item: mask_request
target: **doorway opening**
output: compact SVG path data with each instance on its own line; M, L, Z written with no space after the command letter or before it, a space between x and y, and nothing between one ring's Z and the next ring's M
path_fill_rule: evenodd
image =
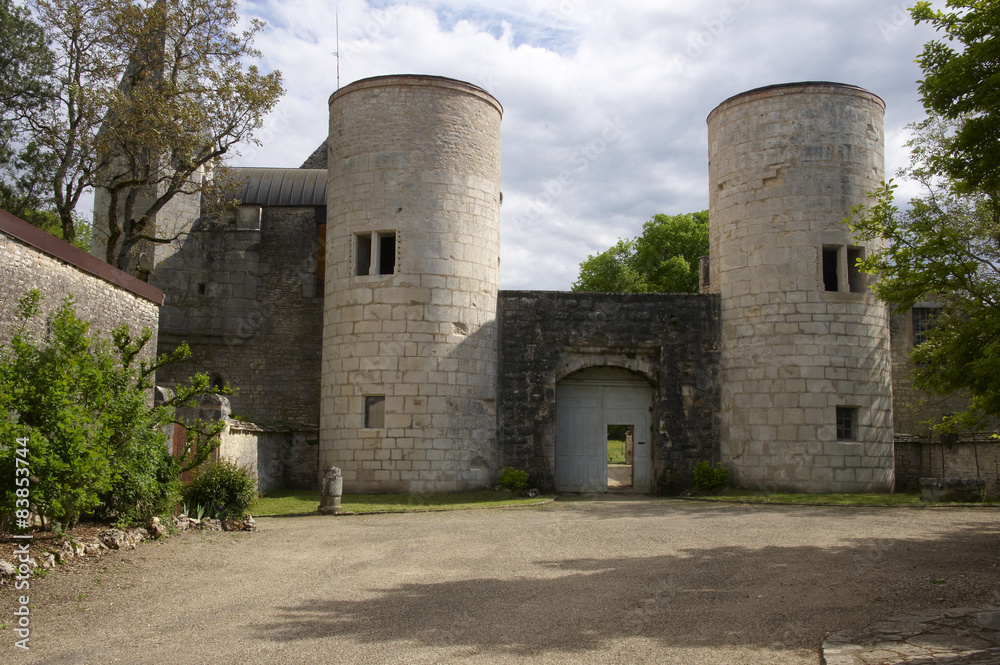
M608 481L607 490L613 490L631 488L633 484L634 425L629 424L607 425L607 477Z
M652 414L653 392L649 383L624 369L607 367L581 369L556 383L556 428L554 470L556 488L558 492L601 493L610 491L646 493L652 489ZM609 440L624 442L611 444L611 451L615 456L609 461Z

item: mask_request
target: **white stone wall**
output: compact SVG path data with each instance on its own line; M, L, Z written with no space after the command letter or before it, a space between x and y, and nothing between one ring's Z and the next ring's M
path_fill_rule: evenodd
M722 342L721 453L739 485L812 492L891 491L893 484L892 405L887 311L864 286L856 293L848 289L846 248L853 244L842 218L884 179L883 101L860 88L836 84L795 84L754 90L725 101L708 116L710 171L710 290L721 295ZM859 422L853 440L838 440L835 421L837 407L855 407ZM839 291L824 290L822 248L838 248Z
M502 110L497 100L473 85L439 77L389 76L359 81L336 92L330 100L327 260L321 405L320 469L333 464L343 470L345 492L452 491L481 488L492 482L496 471L496 307L499 276L500 123ZM355 236L375 232L396 233L396 266L394 274L356 275ZM385 395L385 427L364 428L364 397Z
M18 302L29 290L37 289L42 297L40 316L35 319L31 331L40 339L45 333L45 321L57 311L65 297L72 296L76 315L90 324L89 334L110 341L112 330L122 324L127 324L135 337L145 328L153 335L142 351L141 359L151 363L155 358L158 327L159 305L133 292L104 280L22 241L0 232L0 345L9 344L15 327L19 325Z

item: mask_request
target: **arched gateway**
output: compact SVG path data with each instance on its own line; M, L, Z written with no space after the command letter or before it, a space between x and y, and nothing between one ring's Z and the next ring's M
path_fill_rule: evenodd
M555 471L557 492L604 492L610 489L630 489L635 492L649 492L652 486L652 446L651 413L653 391L648 382L625 370L606 367L578 370L556 384L556 448ZM609 458L609 439L612 435L625 438L620 457L613 455Z

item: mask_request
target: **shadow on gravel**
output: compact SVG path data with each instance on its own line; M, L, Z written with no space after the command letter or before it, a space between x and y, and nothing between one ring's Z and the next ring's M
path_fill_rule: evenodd
M783 650L816 650L825 636L837 630L917 609L997 602L999 523L983 528L983 523L957 524L946 535L914 534L910 539L860 538L833 549L807 546L713 547L681 550L673 556L560 560L541 550L533 560L537 573L525 579L467 579L426 584L402 584L388 591L372 589L372 597L361 600L312 600L277 606L275 622L261 626L260 638L281 641L339 637L366 643L396 642L455 649L460 653L504 653L534 657L553 652L578 653L614 647L614 642L630 637L650 638L665 646L686 647L742 646ZM629 515L642 516L642 506L629 507Z

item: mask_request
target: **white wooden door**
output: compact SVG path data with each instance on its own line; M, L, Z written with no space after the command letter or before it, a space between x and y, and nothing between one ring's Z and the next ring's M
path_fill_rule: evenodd
M556 478L557 491L574 492L605 492L607 487L607 447L603 408L603 390L602 386L577 385L564 385L557 390Z
M607 488L607 425L630 425L634 426L633 491L648 492L651 488L651 416L652 392L649 386L640 382L630 383L598 383L563 381L558 384L556 394L557 406L555 475L557 492L605 492Z
M636 492L648 492L651 488L651 414L649 406L651 405L651 390L646 386L608 386L604 388L605 406L605 418L608 425L632 425L634 429L634 438L632 478L632 489Z

